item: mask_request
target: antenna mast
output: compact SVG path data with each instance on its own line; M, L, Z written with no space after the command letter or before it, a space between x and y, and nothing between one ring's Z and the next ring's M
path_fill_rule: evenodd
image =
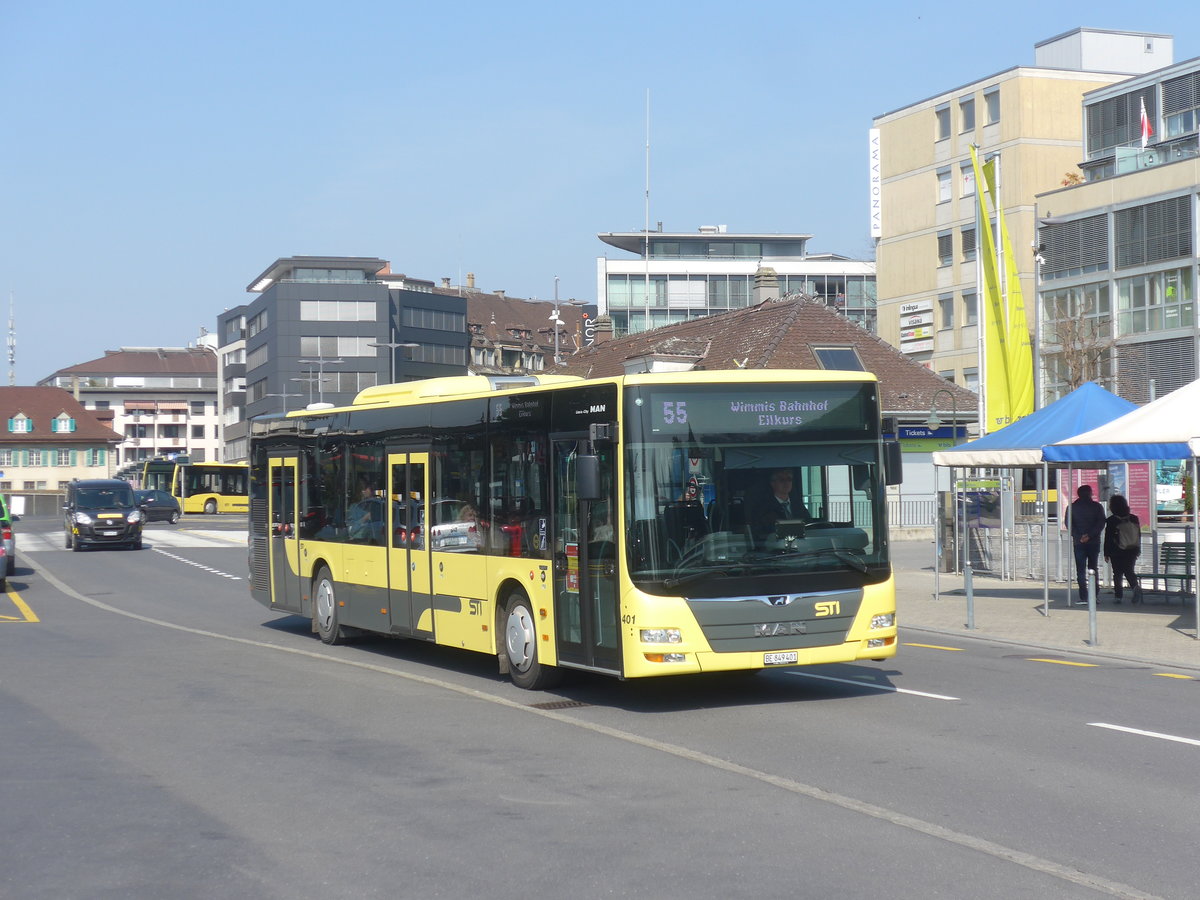
M16 342L15 323L15 299L12 291L10 291L10 311L8 323L8 335L7 339L9 370L9 386L16 386L15 363Z

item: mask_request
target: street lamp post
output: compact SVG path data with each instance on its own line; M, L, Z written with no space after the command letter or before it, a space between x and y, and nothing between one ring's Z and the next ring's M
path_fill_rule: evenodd
M560 326L565 324L560 315L559 290L559 276L554 276L554 310L549 318L554 326L554 361L555 365L560 364L561 360L560 354L559 331Z
M414 348L420 346L417 342L398 342L394 340L395 336L394 331L390 336L392 339L386 342L370 342L369 345L376 348L387 348L389 351L389 383L395 383L395 351L400 348Z
M317 385L319 402L324 402L323 398L324 368L325 364L340 364L345 361L341 359L328 359L320 356L316 359L300 359L296 361L302 364L316 364L318 367L318 372ZM311 390L310 392L310 403L311 401Z
M289 392L285 389L280 392L270 392L263 395L266 397L277 397L281 398L281 412L286 413L287 411L287 398L292 397L298 397L303 395L299 392Z
M950 398L951 412L952 447L957 444L958 417L956 400L953 392L946 389L938 389L933 395L931 403L931 410L926 422L927 427L932 431L936 431L942 425L942 421L937 414L937 403L939 395L944 394ZM959 536L957 500L954 504L954 536L957 552L963 543ZM938 591L936 574L940 572L941 562L940 556L935 562L935 595ZM954 467L950 467L950 490L955 493ZM934 545L941 549L941 530L939 526ZM961 553L956 552L955 556L957 561Z

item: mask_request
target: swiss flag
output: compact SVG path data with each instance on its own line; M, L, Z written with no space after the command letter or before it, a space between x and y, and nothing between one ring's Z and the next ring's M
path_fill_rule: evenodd
M1141 148L1145 149L1154 132L1145 108L1144 97L1140 101L1140 126Z

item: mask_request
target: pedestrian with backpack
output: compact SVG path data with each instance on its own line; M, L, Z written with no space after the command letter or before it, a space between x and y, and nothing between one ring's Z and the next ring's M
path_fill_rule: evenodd
M1132 513L1126 498L1118 493L1109 498L1109 515L1106 520L1104 539L1104 558L1112 566L1114 582L1114 604L1121 604L1123 595L1123 580L1127 580L1133 592L1131 601L1135 604L1142 602L1143 596L1138 577L1135 571L1135 564L1140 553L1141 537L1140 523L1137 516Z

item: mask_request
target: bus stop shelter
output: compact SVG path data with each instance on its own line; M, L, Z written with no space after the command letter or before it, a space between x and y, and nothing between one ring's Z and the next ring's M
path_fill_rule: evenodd
M1107 465L1111 461L1153 461L1165 459L1190 459L1192 478L1192 526L1190 530L1192 578L1198 627L1197 638L1200 638L1200 590L1196 590L1194 561L1200 558L1200 537L1197 482L1198 466L1197 454L1200 450L1200 379L1103 425L1047 445L1043 451L1047 464L1085 466L1090 463Z

